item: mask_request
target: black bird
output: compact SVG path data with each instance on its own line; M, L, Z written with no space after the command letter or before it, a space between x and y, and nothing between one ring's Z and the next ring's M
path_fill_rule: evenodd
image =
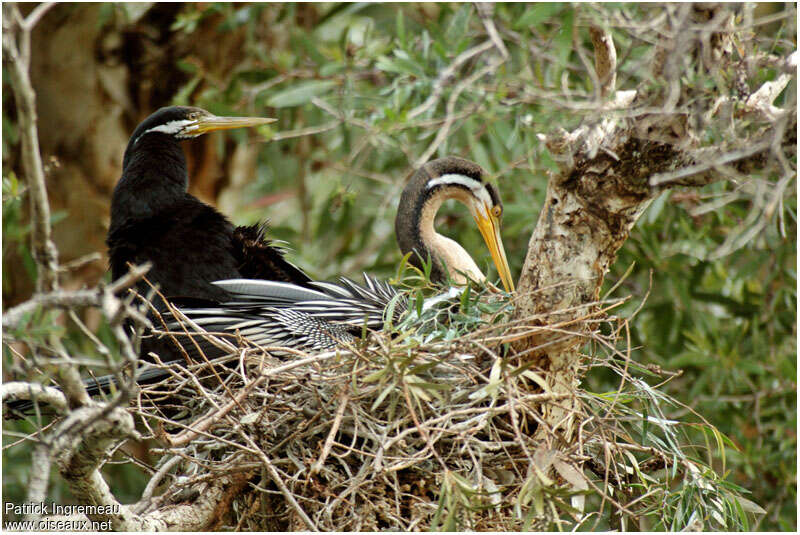
M186 161L180 142L217 130L256 126L271 123L275 119L242 117L219 117L197 107L173 106L159 109L139 124L132 134L124 154L122 174L114 190L111 205L111 222L107 238L112 279L117 279L127 273L129 264L153 263L146 277L169 300L200 300L218 302L232 298L225 290L213 284L216 280L234 278L266 279L306 285L312 280L302 271L283 258L283 250L265 238L266 224L236 227L221 213L187 193L188 177ZM184 360L183 351L168 340L148 336L142 340L141 356L147 360L153 351L164 361ZM86 385L90 395L96 394L108 381L101 377L97 382L89 380ZM146 296L150 288L147 282L140 280L135 290ZM163 312L167 305L155 299L154 306ZM30 403L21 401L8 407L29 407Z
M392 320L396 323L408 305L388 284L365 274L365 285L359 285L343 277L338 283L312 282L304 287L287 283L238 279L214 282L216 286L233 295L233 299L210 307L179 307L184 316L207 331L238 333L252 342L267 346L280 346L306 350L324 350L352 340L362 332L362 328L381 329L386 319L385 313L391 300L395 300ZM424 260L431 259L431 280L441 283L449 279L461 286L469 279L484 282L485 277L469 254L456 242L436 232L434 222L437 211L446 199L457 199L468 207L488 247L506 290L512 293L514 288L499 230L503 207L496 187L484 179L484 172L477 164L460 158L451 157L430 161L415 173L402 193L395 222L395 234L403 254L412 253L409 261L421 268ZM172 330L180 330L179 320L173 319L168 326Z
M170 301L182 299L220 301L231 298L226 291L211 283L222 278L247 278L277 280L305 285L312 279L283 258L283 251L265 239L266 226L235 227L223 214L188 193L188 176L185 157L180 142L217 130L257 126L275 121L267 118L219 117L199 108L175 106L160 109L144 120L133 132L124 155L122 175L114 190L111 205L111 223L107 238L112 278L116 279L125 274L129 264L153 263L146 277ZM178 348L171 339L148 336L142 339L141 356L146 360L152 360L151 353L156 353L164 362L183 360L185 348ZM142 296L149 290L148 282L140 281L136 288ZM153 305L161 312L168 307L156 298Z
M148 281L158 285L162 294L168 298L181 297L216 300L223 300L228 297L225 291L210 283L220 279L241 277L276 280L303 285L311 281L308 276L283 258L283 251L264 240L264 226L236 227L220 212L189 194L186 160L179 142L216 130L255 126L270 123L275 119L238 117L217 117L200 108L174 106L160 109L144 120L133 132L124 155L122 175L113 192L111 207L111 222L107 238L112 278L116 279L128 272L128 263L138 264L150 261L153 265L147 275ZM143 280L137 288L144 296L149 288Z

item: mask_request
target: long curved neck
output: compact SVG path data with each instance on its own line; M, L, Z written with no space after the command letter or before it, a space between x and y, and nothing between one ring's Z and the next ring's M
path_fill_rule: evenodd
M426 189L427 180L423 178L420 184L407 188L402 195L395 224L395 230L399 247L404 255L411 252L410 263L422 269L422 261L430 258L432 263L431 278L434 282L443 282L449 273L451 279L458 284L466 284L465 272L470 278L479 281L485 280L485 277L472 258L460 244L436 232L434 224L436 214L444 201L449 198L458 198L441 189L430 192Z
M156 132L143 135L137 140L132 139L127 147L123 162L123 173L113 192L111 207L111 231L130 220L147 218L167 208L186 195L188 184L188 176L185 156L179 142L172 136Z

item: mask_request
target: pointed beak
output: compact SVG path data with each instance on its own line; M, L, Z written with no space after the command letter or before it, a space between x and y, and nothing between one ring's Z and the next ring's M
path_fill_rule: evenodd
M506 292L513 293L515 289L509 266L500 233L500 220L496 217L484 206L481 206L477 209L472 210L473 216L479 229L490 252Z
M222 117L210 115L210 116L203 117L190 127L194 134L199 135L218 130L231 129L245 127L252 127L271 123L277 120L273 118L243 117Z

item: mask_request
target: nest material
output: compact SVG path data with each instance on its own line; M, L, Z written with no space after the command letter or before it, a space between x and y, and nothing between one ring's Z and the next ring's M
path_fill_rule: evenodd
M458 526L474 530L502 530L527 528L538 518L545 519L550 512L530 504L520 507L520 493L549 469L539 441L533 439L542 417L542 402L572 406L569 395L543 392L532 371L517 369L489 346L507 326L498 325L449 340L423 344L420 340L374 333L363 346L315 356L291 355L278 357L263 348L242 347L240 353L214 363L214 373L207 364L174 373L170 380L143 388L137 410L154 435L179 446L166 450L183 458L179 494L161 496L159 502L186 499L186 488L201 489L209 477L248 472L248 486L233 502L234 528L277 531L314 528L324 530L417 530ZM148 403L158 401L157 409Z
M225 528L260 531L317 530L351 531L457 529L494 531L572 528L598 516L585 513L587 492L621 513L625 508L617 492L638 481L632 474L672 467L677 453L666 448L642 447L624 422L637 414L616 396L604 397L582 391L576 381L584 371L575 364L567 375L538 368L517 356L499 355L501 342L531 329L589 337L608 350L606 359L573 356L572 362L607 366L618 373L634 395L655 396L649 386L629 375L635 364L615 347L621 327L604 336L597 331L605 308L597 305L591 315L572 322L531 328L505 323L498 313L489 321L459 332L440 325L431 331L397 329L394 334L374 333L359 346L320 355L289 354L270 348L248 347L246 340L236 340L239 351L217 361L175 371L169 380L143 388L135 410L155 438L166 444L160 464L163 490L142 507L152 509L193 499L221 478L239 477L242 483L232 497ZM668 488L655 485L654 499ZM601 320L613 326L613 317Z
M169 512L178 504L204 510L203 529L260 530L420 530L643 529L724 528L735 526L744 513L764 513L729 487L699 458L678 421L667 419L661 406L677 403L636 375L668 379L680 374L642 365L631 359L626 321L607 315L613 304L596 303L522 321L508 321L508 302L487 300L466 290L457 304L442 300L444 311L431 308L420 313L420 300L412 304L417 316L338 352L314 355L278 348L255 347L234 336L193 331L192 325L164 336L199 337L230 354L215 361L169 367L170 379L141 387L133 408L148 436L160 442L161 455L141 499L132 509L137 514ZM592 392L578 384L588 366L617 374L620 383L609 392ZM691 429L722 446L723 437L710 425L689 424ZM502 344L532 337L541 344L515 353ZM580 355L567 347L584 340L591 355ZM548 358L531 359L546 352Z

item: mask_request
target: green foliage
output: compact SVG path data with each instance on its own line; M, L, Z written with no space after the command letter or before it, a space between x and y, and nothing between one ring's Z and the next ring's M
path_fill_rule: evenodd
M3 215L2 222L2 228L4 240L3 249L3 259L8 258L7 252L11 247L15 247L18 254L21 259L30 278L34 281L36 272L34 261L26 242L28 236L30 232L30 225L22 220L22 198L25 188L20 183L16 175L12 172L3 177L2 190ZM4 277L3 284L3 290L5 294L7 282Z
M788 218L785 239L773 222L746 246L714 262L706 260L733 235L742 231L739 222L745 219L755 203L744 201L691 219L676 201L680 193L661 196L658 217L644 217L633 232L608 280L615 280L632 261L637 263L622 286L625 293L649 296L642 310L631 322L632 344L642 347L635 358L640 362L684 371L683 375L666 384L664 389L711 422L736 445L727 452L728 480L752 491L753 499L771 513L758 518L758 529L793 529L796 499L796 319L796 202L793 190L784 200ZM723 467L722 451L718 451L707 461L717 470ZM678 407L670 413L685 420L686 408ZM695 203L720 196L711 191L704 193ZM631 312L639 305L629 304L622 314ZM690 440L700 440L696 433L689 433Z
M505 203L503 235L513 273L519 270L544 197L548 174L558 168L536 136L596 118L594 88L575 45L591 50L586 24L623 10L633 22L649 21L662 14L657 5L497 4L493 16L509 55L504 63L480 76L489 63L481 54L464 61L447 80L440 76L465 51L488 40L483 22L472 4L185 4L171 26L177 37L219 37L243 29L242 57L234 58L229 76L220 79L184 59L174 66L188 71L188 82L174 92L174 103L193 103L219 113L236 111L278 117L278 122L259 131L268 141L260 146L257 173L241 193L241 209L232 215L239 224L270 218L273 236L293 245L292 260L321 279L364 272L400 279L392 219L403 183L417 158L457 155L479 162L498 185ZM777 176L757 176L743 185L731 180L693 192L675 191L656 199L634 229L607 278L606 291L624 278L614 295L635 296L616 313L629 318L634 368L646 381L624 386L608 367L592 367L585 382L597 410L612 402L629 414L629 432L644 444L657 443L682 458L683 473L662 472L658 483L638 470L630 481L642 495L652 490L662 501L644 513L640 526L617 526L604 519L601 528L680 529L701 517L718 529L796 529L796 180L792 180L776 200L769 196ZM647 69L651 41L625 28L612 28L619 56L619 89L657 86ZM481 313L475 292L467 290L459 311L417 312L427 323L402 345L462 335ZM490 277L496 277L487 251L462 207L446 204L440 212L438 229L463 244ZM33 264L23 240L28 230L20 215L20 189L13 174L3 174L3 248L15 245L33 276ZM487 501L455 473L443 482L435 524L438 529L455 529L458 509L480 507ZM707 77L700 68L682 75L698 100L717 98L737 73L723 72ZM791 7L788 18L758 42L760 49L782 53L797 47ZM518 502L525 512L536 511L548 486L533 478ZM425 272L405 278L414 308L427 293ZM656 389L659 378L647 365L684 373ZM758 69L747 82L751 90L777 74L771 69ZM4 153L14 140L15 128L4 116ZM727 133L708 128L701 141L707 145L722 140ZM422 380L411 390L422 397L439 393ZM396 372L425 375L408 360ZM388 374L374 379L390 385L397 378ZM79 350L77 338L67 338L68 348ZM758 515L749 500L768 510ZM700 445L688 456L683 445ZM559 496L566 509L571 496ZM396 394L387 387L386 403Z

